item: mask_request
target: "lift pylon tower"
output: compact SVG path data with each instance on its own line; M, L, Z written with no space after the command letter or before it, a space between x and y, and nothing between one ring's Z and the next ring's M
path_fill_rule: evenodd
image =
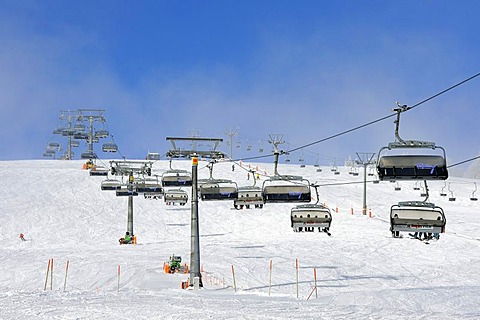
M110 160L111 174L113 175L120 176L124 177L124 176L128 177L127 183L121 186L117 191L117 196L122 195L128 195L127 226L127 231L132 238L134 236L133 223L133 196L138 195L139 191L135 184L135 175L140 176L151 176L152 168L153 161L131 160Z
M363 214L365 215L367 214L366 193L366 188L367 168L368 166L375 163L376 162L372 159L375 155L375 153L356 153L358 158L356 161L357 164L363 165L364 169L364 181L363 202Z
M283 134L269 134L269 138L268 142L274 145L274 174L275 176L279 176L278 171L278 161L280 153L284 153L284 152L279 150L278 147L281 143L282 144L286 142L283 140Z
M234 131L232 128L228 128L225 133L230 139L229 144L230 142L230 159L234 160L233 159L233 137L237 135L238 135L238 130L240 129L236 128Z
M67 125L66 130L66 134L68 138L68 141L66 154L64 158L66 160L71 160L73 159L72 148L72 138L74 134L73 121L76 117L77 113L76 111L68 110L63 110L65 111L60 111L60 120L65 121Z
M173 148L166 153L167 157L174 158L191 158L194 154L198 157L214 159L221 159L225 157L225 154L222 152L217 150L219 143L224 141L220 138L211 138L189 137L186 138L182 137L166 137L166 140L171 142ZM191 142L191 145L196 145L196 142L212 142L214 143L213 147L209 150L188 150L177 147L176 142L181 142L183 141L187 141Z
M95 154L93 150L94 136L93 130L94 128L94 122L96 121L104 123L105 121L104 115L105 110L101 109L78 109L78 114L77 119L80 121L88 121L89 125L89 131L87 143L89 147L88 154L91 155L91 158L95 158Z
M198 158L194 155L192 155L192 190L191 213L191 244L190 267L190 286L193 286L195 290L199 287L203 287L202 278L200 267L200 255L199 232L198 203Z

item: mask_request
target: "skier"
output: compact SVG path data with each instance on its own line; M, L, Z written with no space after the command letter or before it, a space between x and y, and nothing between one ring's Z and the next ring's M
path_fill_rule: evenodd
M124 238L120 238L119 241L120 244L127 244L131 243L132 239L132 237L127 230L125 237Z
M22 233L20 233L19 237L22 241L26 241L25 237L24 239L24 234Z
M232 167L232 172L235 170L235 166L233 164Z

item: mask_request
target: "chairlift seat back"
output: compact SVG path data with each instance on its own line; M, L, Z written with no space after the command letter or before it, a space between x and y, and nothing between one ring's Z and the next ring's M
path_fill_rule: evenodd
M377 169L380 180L397 180L401 179L422 180L444 180L448 178L448 172L445 159L444 157L436 155L393 155L389 156L383 156L379 158Z
M148 181L143 181L145 182L140 182L136 184L136 190L138 193L155 194L159 194L163 193L163 190L160 184L155 181L150 182Z
M264 202L267 203L269 202L274 203L305 202L311 202L311 193L309 185L272 185L270 186L264 186L263 190Z
M238 198L238 191L235 186L231 186L213 185L205 184L200 187L201 199L205 201L212 200L234 200Z
M291 226L296 229L299 227L312 227L329 228L331 224L332 218L331 213L329 209L323 206L319 205L300 205L295 207L291 211Z
M108 176L109 170L107 168L103 167L94 167L90 169L89 175L92 176Z
M238 196L236 200L234 201L234 205L240 206L245 205L257 205L262 204L264 203L262 189L259 187L240 187L238 190Z
M169 189L171 190L166 190L164 194L164 201L168 203L178 203L183 204L188 202L188 195L186 191L179 189Z
M116 190L121 188L121 184L120 181L116 180L111 180L107 179L107 180L102 181L101 186L101 190Z
M118 146L116 144L112 143L105 143L107 144L103 144L102 149L103 152L117 152L118 150Z
M392 206L390 214L391 226L392 231L424 232L439 233L443 232L446 224L446 219L443 210L439 207L433 206L404 206L400 204Z
M122 188L116 189L116 196L138 196L138 192L134 189L133 190L129 190L129 189L125 187L120 187Z
M173 187L192 186L192 180L191 176L189 172L185 170L170 170L165 172L162 176L162 185L165 187Z

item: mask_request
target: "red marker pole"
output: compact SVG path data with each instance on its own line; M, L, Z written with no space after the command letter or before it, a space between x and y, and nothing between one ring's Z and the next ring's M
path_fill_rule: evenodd
M119 292L120 275L121 270L120 265L118 265L117 272L117 292Z

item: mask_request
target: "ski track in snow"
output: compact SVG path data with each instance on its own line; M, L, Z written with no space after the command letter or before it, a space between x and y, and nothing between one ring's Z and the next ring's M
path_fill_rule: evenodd
M320 187L320 201L331 208L333 217L330 237L323 233L294 233L290 226L290 209L296 204L266 204L263 209L232 210L233 202L199 202L200 244L204 288L199 291L181 290L179 284L189 276L182 274L168 275L163 273L163 263L173 254L180 254L186 263L190 258L190 202L185 206L166 206L163 200L147 200L141 196L134 198L134 230L139 242L136 246L118 246L118 239L124 234L127 223L127 199L99 189L103 177L90 177L80 161L0 161L2 171L0 226L4 239L0 245L0 319L114 319L121 318L144 319L276 319L298 318L311 319L345 319L358 318L381 319L480 319L480 204L469 200L475 180L450 177L449 181L458 200L453 202L439 195L444 182L429 182L430 200L444 209L447 220L446 233L428 245L405 234L403 239L392 239L389 229L389 207L399 201L421 200L420 191L413 191L414 182L400 182L401 191L395 191L392 183L368 184L367 202L373 214L372 218L361 214L363 184ZM313 166L279 165L280 174L302 175L311 182L323 183L361 181L363 175L349 176L347 168L339 167L341 175L334 175L327 167L319 174ZM230 163L217 163L212 176L236 180L239 186L253 184L239 167L232 173ZM54 258L53 286L44 291L47 262ZM299 260L299 296L297 300L295 278L295 259ZM155 174L169 169L166 160L154 164ZM317 294L306 300L313 289L313 268L317 271ZM175 161L174 167L190 170L190 161ZM273 261L271 295L269 295L269 261ZM70 261L66 287L63 291L66 259ZM208 178L208 170L200 169L198 178ZM232 265L235 269L237 291L233 289ZM257 164L271 173L273 164ZM121 268L119 292L117 286L117 266ZM28 240L24 243L17 237L23 232Z

